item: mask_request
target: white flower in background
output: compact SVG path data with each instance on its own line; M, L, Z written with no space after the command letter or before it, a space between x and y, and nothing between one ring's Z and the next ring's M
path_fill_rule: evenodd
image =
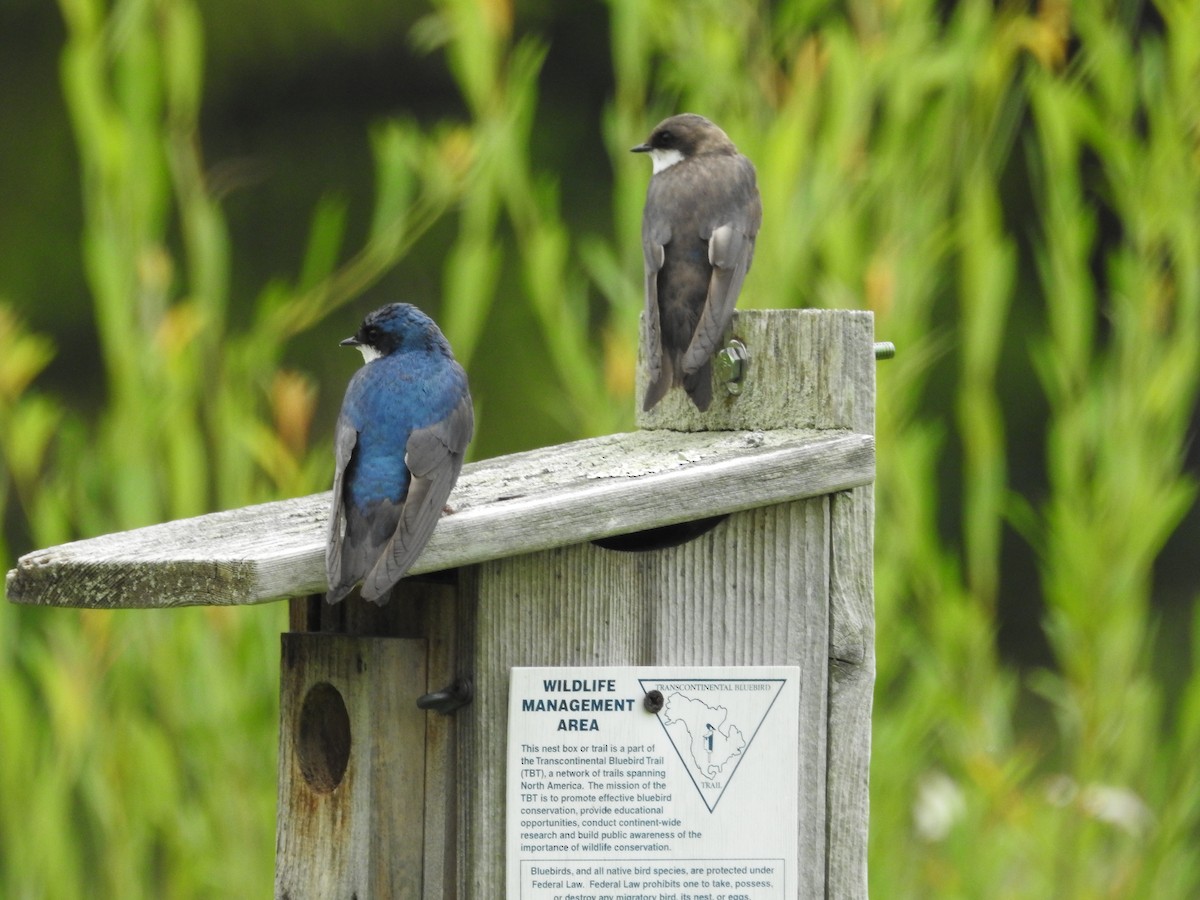
M953 825L965 816L966 804L963 792L954 780L943 772L935 770L922 775L918 783L912 812L914 828L921 838L930 842L937 842L945 839Z
M1064 807L1074 804L1094 819L1116 826L1135 836L1144 834L1154 825L1154 814L1142 798L1129 788L1095 783L1081 787L1067 775L1056 775L1047 782L1046 799L1055 806Z

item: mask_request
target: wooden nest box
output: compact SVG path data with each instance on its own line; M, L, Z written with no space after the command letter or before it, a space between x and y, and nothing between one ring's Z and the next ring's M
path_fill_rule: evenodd
M8 576L8 598L16 603L95 608L157 608L290 601L290 630L282 635L277 898L461 897L493 900L504 895L507 701L510 669L520 666L795 666L800 668L799 881L796 897L857 897L866 895L867 787L874 660L872 563L875 361L869 312L741 311L732 329L750 356L736 395L718 385L711 411L701 416L678 389L639 421L639 430L467 464L428 548L383 608L363 603L356 593L334 608L322 602L328 493L234 510L86 540L28 554ZM416 698L433 693L434 704L468 694L472 702L450 715L417 707Z

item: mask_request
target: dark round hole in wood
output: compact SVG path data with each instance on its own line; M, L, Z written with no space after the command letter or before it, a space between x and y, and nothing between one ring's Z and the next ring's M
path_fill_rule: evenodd
M701 536L714 528L727 518L727 514L674 524L646 530L596 539L592 543L605 549L627 552L641 552L669 548L683 544Z
M299 722L297 752L302 775L306 781L314 790L324 793L332 792L342 781L348 764L351 744L350 721L343 698L336 688L328 682L319 682L310 688L302 704Z

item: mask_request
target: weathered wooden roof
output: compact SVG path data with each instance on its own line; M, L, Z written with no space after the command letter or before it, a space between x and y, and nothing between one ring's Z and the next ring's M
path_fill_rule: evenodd
M467 464L449 501L454 513L444 516L410 574L435 571L843 490L871 483L874 476L873 437L849 431L778 430L685 433L659 429L612 435ZM16 603L95 608L168 607L183 605L241 605L325 591L324 556L329 495L325 493L197 517L66 544L25 555L7 577L7 598Z

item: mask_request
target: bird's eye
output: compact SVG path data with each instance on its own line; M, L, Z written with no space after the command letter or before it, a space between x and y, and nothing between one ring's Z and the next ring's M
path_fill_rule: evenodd
M380 336L380 332L377 326L372 325L364 329L364 333L365 343L373 345L377 342Z
M657 145L664 147L671 147L675 142L675 136L671 130L664 130L658 133Z

